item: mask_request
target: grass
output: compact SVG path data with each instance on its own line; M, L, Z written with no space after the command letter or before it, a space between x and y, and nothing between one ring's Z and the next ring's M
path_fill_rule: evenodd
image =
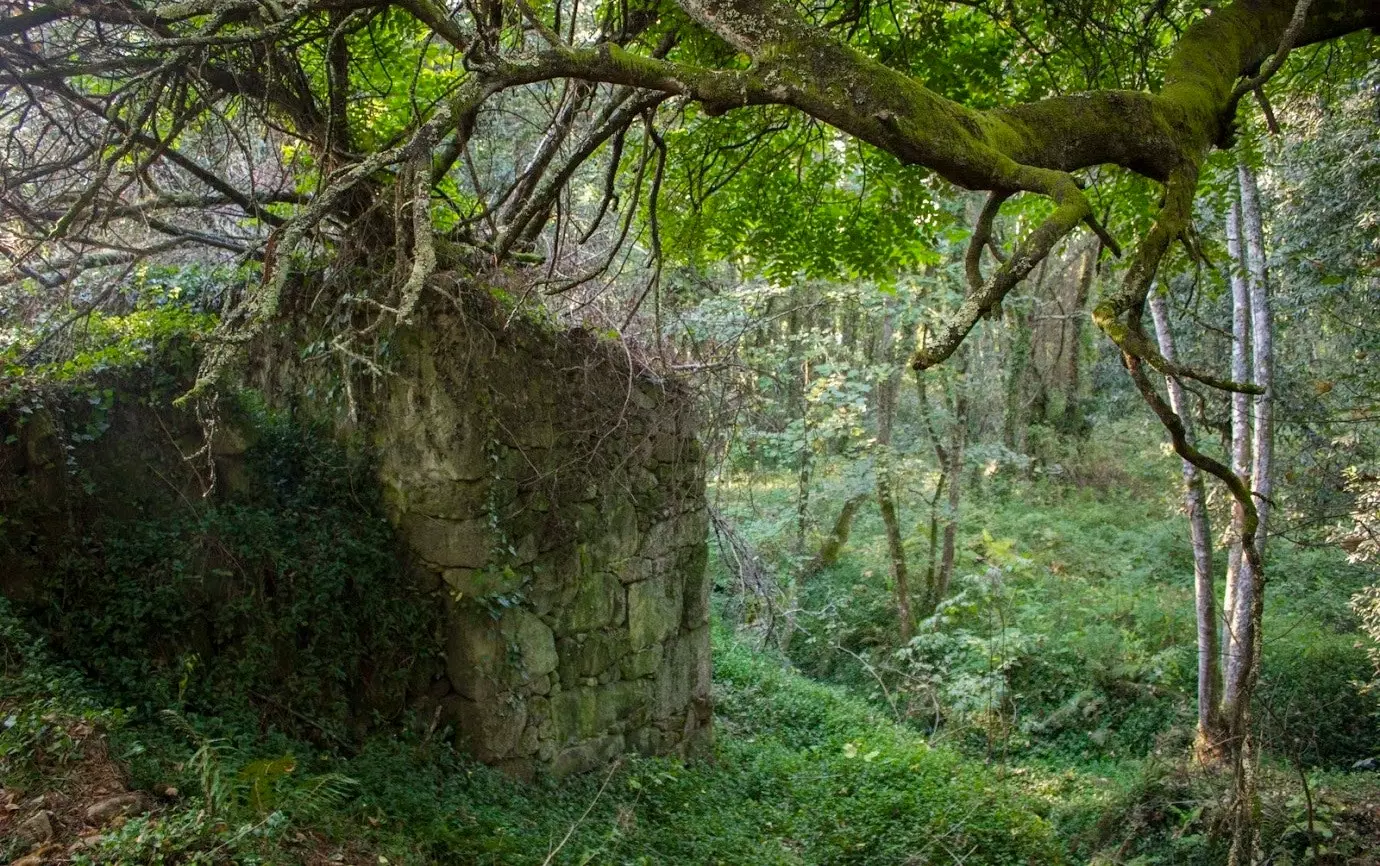
M719 740L714 760L687 766L671 760L626 759L606 773L524 787L459 755L437 740L374 737L357 755L341 757L271 735L224 727L217 719L131 715L102 708L88 684L53 663L11 617L4 625L9 674L3 679L6 711L27 721L0 731L0 765L7 790L25 804L41 793L52 803L79 793L94 754L121 758L129 787L150 790L155 807L71 851L75 862L306 862L338 855L345 862L518 864L571 863L875 864L882 863L1054 864L1067 861L1047 815L1058 801L1059 779L998 772L948 749L930 747L919 733L881 717L868 703L838 687L813 682L721 631L716 635Z

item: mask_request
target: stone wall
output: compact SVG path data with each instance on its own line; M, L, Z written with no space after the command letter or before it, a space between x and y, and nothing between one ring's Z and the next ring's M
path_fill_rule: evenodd
M419 717L436 725L453 724L461 747L521 778L542 767L557 775L591 769L624 752L688 755L706 747L710 738L710 655L705 506L701 462L689 401L677 385L638 368L621 345L581 331L559 332L460 299L438 300L418 319L426 325L394 334L385 361L387 375L352 381L347 402L329 363L314 365L293 351L269 351L257 374L266 393L290 397L329 391L339 399L307 407L318 413L336 410L339 423L365 435L377 449L386 510L405 543L415 579L444 607L444 634L438 636L438 656L417 671ZM300 332L281 345L301 346Z

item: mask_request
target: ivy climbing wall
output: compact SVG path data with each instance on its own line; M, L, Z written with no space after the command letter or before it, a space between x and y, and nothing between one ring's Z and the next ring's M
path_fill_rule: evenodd
M261 383L271 393L302 395L309 386L375 446L386 513L397 528L414 581L443 609L435 656L414 672L417 717L436 727L453 725L460 747L520 778L543 768L558 776L594 768L625 752L690 755L706 747L711 737L709 599L703 474L689 400L676 383L660 379L637 363L621 344L581 331L558 331L524 319L509 320L470 302L434 303L417 327L393 334L384 359L388 373L371 377L355 370L348 388L309 359L264 364Z

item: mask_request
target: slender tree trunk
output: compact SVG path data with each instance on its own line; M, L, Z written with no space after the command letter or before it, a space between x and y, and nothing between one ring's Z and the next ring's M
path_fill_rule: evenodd
M1252 327L1252 369L1253 383L1265 389L1252 400L1253 441L1252 480L1254 484L1259 521L1255 537L1256 548L1261 558L1265 557L1266 537L1272 497L1273 417L1273 325L1265 257L1265 247L1256 178L1248 166L1242 163L1238 170L1242 195L1242 203Z
M913 635L914 627L908 569L897 506L895 501L891 471L892 456L891 445L899 380L899 370L894 369L893 359L895 338L894 309L889 304L882 321L881 352L882 362L887 365L888 372L878 384L876 392L877 426L876 490L878 503L885 529L890 562L890 569L895 589L900 638L907 644Z
M1222 678L1212 557L1212 542L1203 480L1199 471L1191 462L1185 459L1182 463L1186 507L1194 559L1198 662L1198 727L1195 751L1200 763L1219 764L1225 757L1227 738L1219 712ZM1161 354L1173 363L1177 354L1168 318L1167 301L1157 294L1149 301ZM1165 377L1171 408L1181 417L1187 439L1193 439L1192 424L1181 383L1175 377Z
M796 390L792 397L801 426L801 436L797 458L796 528L794 550L796 556L803 556L806 545L813 462L813 456L810 439L809 407L807 395L809 390L811 369L810 359L806 357L799 361L799 372L794 381ZM799 290L794 290L791 295L792 308L787 319L788 349L793 352L800 350L799 335L804 328L804 317Z
M929 501L928 548L924 596L919 614L921 618L927 617L933 613L939 602L936 591L939 562L939 547L940 499L945 495L947 473L941 469L933 494Z
M1259 846L1255 815L1258 809L1254 739L1251 729L1250 704L1261 666L1265 541L1272 489L1273 425L1273 325L1269 299L1263 230L1256 179L1248 165L1241 161L1237 166L1241 193L1252 328L1252 380L1262 391L1252 401L1253 438L1252 501L1257 517L1249 548L1242 551L1250 572L1250 602L1247 616L1237 620L1247 631L1249 657L1240 678L1238 705L1232 709L1238 721L1234 734L1241 744L1235 760L1236 816L1230 860L1231 865L1255 863ZM1238 594L1238 605L1246 605Z
M920 614L921 618L930 616L947 595L955 565L963 460L967 437L968 417L968 401L963 378L967 372L968 352L963 350L956 365L957 380L953 388L952 417L946 440L941 438L935 426L924 372L916 372L916 381L921 417L935 453L940 479L931 505L930 564L927 570L926 590ZM943 516L943 538L937 566L935 552L937 546L938 518L935 507L944 491L947 495Z
M1223 608L1224 633L1222 642L1225 658L1224 710L1237 702L1239 686L1242 681L1242 666L1249 661L1244 651L1249 645L1249 612L1251 608L1249 562L1242 554L1241 540L1245 510L1241 503L1234 501ZM1238 202L1233 201L1227 215L1227 246L1232 263L1231 276L1233 312L1232 379L1244 383L1250 377L1248 347L1250 327L1249 298L1240 228L1241 210ZM1231 469L1250 486L1250 399L1248 394L1233 393L1232 400L1231 441Z
M1082 347L1086 310L1097 268L1101 247L1100 241L1090 244L1082 257L1075 296L1068 323L1068 342L1066 347L1064 387L1064 407L1061 427L1065 432L1083 436L1087 431L1087 422L1084 417L1081 399L1081 369Z
M1007 320L1011 335L1005 387L1005 401L1003 417L1003 443L1012 451L1023 452L1025 447L1025 434L1029 422L1025 410L1026 383L1032 349L1033 310L1022 312L1011 309L1008 305ZM1042 263L1040 273L1042 276L1044 267Z
M851 528L857 512L867 497L861 493L848 498L841 508L829 535L822 541L818 552L806 570L806 576L812 576L836 564L851 535Z
M936 607L946 597L951 584L956 562L956 542L959 525L959 510L961 502L963 462L967 439L969 404L965 380L968 363L968 353L964 352L956 367L956 376L954 384L954 409L948 451L947 478L948 496L939 572L936 578L933 595L933 603Z
M1255 179L1248 166L1241 162L1237 168L1241 191L1241 220L1235 228L1244 229L1246 251L1243 257L1239 230L1233 252L1236 267L1233 282L1234 303L1240 306L1239 275L1245 273L1253 342L1251 380L1262 389L1252 402L1254 456L1250 476L1242 476L1243 485L1236 495L1243 514L1242 532L1238 542L1241 558L1231 626L1238 645L1228 658L1236 664L1228 668L1222 712L1231 735L1234 783L1232 844L1228 860L1229 866L1243 866L1258 860L1256 748L1251 727L1251 701L1259 675L1262 645L1261 630L1265 576L1264 539L1269 503L1273 429L1272 330L1262 228Z

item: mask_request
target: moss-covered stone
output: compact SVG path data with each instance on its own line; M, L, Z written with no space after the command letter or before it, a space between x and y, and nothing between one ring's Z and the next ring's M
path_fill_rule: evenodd
M426 561L443 568L458 568L481 569L489 563L493 541L488 522L481 518L455 520L408 514L403 519L400 530L415 553Z
M605 627L612 624L623 603L622 596L624 590L617 578L609 573L601 571L580 576L572 598L562 616L560 630L562 634L586 632Z
M556 644L560 661L558 667L562 684L569 687L591 677L598 678L617 665L629 651L628 636L622 632L596 632L586 636L581 641L571 638L563 638Z
M623 658L620 664L620 670L624 679L637 679L650 676L656 673L660 666L664 647L660 644L656 644L647 649L634 653Z
M648 718L652 696L649 683L645 681L622 681L601 686L583 686L565 691L549 699L553 739L560 743L568 743L597 736L613 729L615 725L630 726L640 725Z
M683 589L675 574L653 577L628 587L628 628L632 648L639 651L659 643L678 629L682 618Z
M687 629L695 629L708 623L710 616L710 578L707 567L707 544L703 542L682 553L682 567L680 571L684 578L683 627Z
M457 746L475 754L481 761L492 762L508 756L516 750L527 721L526 705L515 695L509 693L478 701L461 698L457 703Z
M702 554L705 532L703 484L689 401L674 380L645 381L627 368L626 356L575 331L564 334L495 312L463 292L453 299L430 298L425 328L403 328L393 336L389 378L356 389L365 436L379 449L378 471L388 514L407 550L407 560L445 608L445 674L438 681L455 690L453 716L461 699L484 709L464 708L468 748L485 759L523 768L529 760L583 770L605 759L626 732L647 729L667 658L661 644L706 621L708 609ZM695 672L686 669L668 685L662 704L694 692ZM637 748L650 752L672 747L682 733L639 736ZM513 732L514 711L489 708L502 700L527 707L529 718ZM698 657L686 649L672 660L693 665ZM427 694L435 706L450 698Z
M472 700L487 700L508 689L530 684L535 679L555 671L559 662L552 632L534 613L517 608L507 608L499 619L495 619L485 610L468 602L452 605L447 624L447 670L456 692Z
M560 778L576 773L585 772L608 763L624 751L625 743L623 735L610 735L599 739L579 744L556 753L550 765L550 772L553 777Z

